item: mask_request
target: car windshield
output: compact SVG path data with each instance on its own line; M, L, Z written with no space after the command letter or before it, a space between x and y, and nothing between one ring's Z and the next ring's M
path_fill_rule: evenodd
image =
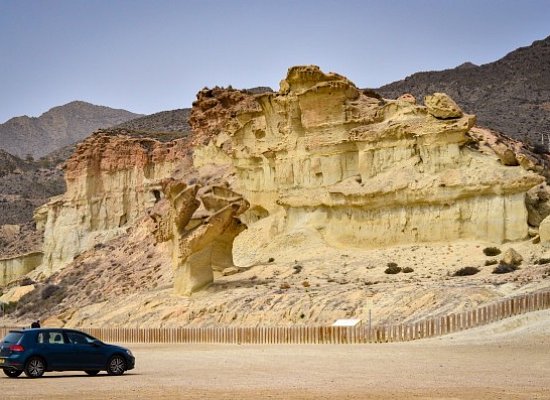
M18 343L18 342L21 338L23 335L23 333L19 332L10 332L4 337L2 341L5 343L14 344Z

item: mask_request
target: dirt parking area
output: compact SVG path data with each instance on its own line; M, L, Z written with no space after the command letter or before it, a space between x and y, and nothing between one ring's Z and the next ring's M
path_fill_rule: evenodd
M250 399L529 399L550 399L550 341L544 337L521 340L491 342L485 338L474 342L458 337L410 343L359 345L300 345L254 346L222 345L130 345L137 358L137 368L120 377L110 377L103 373L91 378L81 373L48 373L42 378L33 380L23 377L16 379L0 378L1 399Z

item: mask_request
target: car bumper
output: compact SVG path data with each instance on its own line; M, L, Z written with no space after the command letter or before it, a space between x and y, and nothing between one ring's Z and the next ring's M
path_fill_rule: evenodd
M24 362L19 358L21 357L0 357L0 368L7 369L23 370L24 364Z
M135 365L135 357L131 356L127 356L127 361L126 370L130 370L134 369Z

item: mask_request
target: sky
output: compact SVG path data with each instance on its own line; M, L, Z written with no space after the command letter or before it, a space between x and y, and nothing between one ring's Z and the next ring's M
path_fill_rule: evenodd
M0 0L0 123L19 115L38 116L52 107L79 100L145 114L191 106L197 92L204 87L232 85L237 88L268 86L276 89L291 65L318 64L324 72L334 71L346 76L360 87L376 87L401 79L416 72L452 68L468 61L479 65L497 60L509 52L550 35L550 0L201 0Z

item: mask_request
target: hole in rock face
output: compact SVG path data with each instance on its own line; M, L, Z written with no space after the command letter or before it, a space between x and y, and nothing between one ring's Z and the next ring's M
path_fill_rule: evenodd
M123 214L120 218L119 223L119 227L120 227L124 226L127 222L127 218L126 214Z
M244 223L246 224L250 224L260 220L269 216L269 212L264 208L260 206L255 206L246 211L242 217Z
M161 194L159 190L153 190L152 192L155 198L155 203L156 203L161 200Z
M266 134L265 131L261 130L257 130L254 132L256 139L262 139L264 138Z

